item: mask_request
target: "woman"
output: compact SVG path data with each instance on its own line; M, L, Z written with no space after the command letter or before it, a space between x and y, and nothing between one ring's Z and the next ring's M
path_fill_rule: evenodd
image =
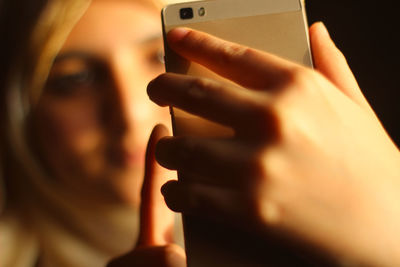
M211 81L198 81L177 75L165 74L156 79L148 88L150 97L157 103L187 108L200 115L213 119L213 108L205 98L193 99L185 94L185 88L194 84L200 92L212 99L245 107L263 123L252 125L244 119L242 124L228 126L251 129L250 135L222 141L183 139L164 139L158 146L158 159L166 167L196 174L197 180L184 184L170 182L163 189L167 202L173 209L203 216L214 216L225 212L236 222L250 224L260 232L276 229L321 248L327 253L341 259L378 266L396 265L397 231L396 203L398 194L399 153L384 131L363 97L344 59L334 46L323 26L319 23L310 29L317 73L273 56L233 45L201 33L181 29L169 33L170 46L177 52L231 78L243 86L239 89L226 87ZM30 104L29 115L23 122L28 134L25 140L16 124L11 124L9 137L16 138L17 154L7 155L4 169L8 199L2 218L15 240L30 240L29 249L24 250L24 256L29 256L29 264L71 266L103 264L111 257L131 247L138 229L126 214L134 216L137 212L115 207L125 202L137 208L139 186L133 185L140 177L129 162L137 162L136 153L128 150L143 142L140 136L128 137L136 114L123 100L132 99L124 81L134 74L121 67L132 65L132 52L129 45L120 47L113 39L123 44L134 43L136 48L151 35L138 40L132 30L138 21L127 20L135 15L123 16L128 9L126 1L116 1L123 6L115 16L105 13L119 23L112 27L107 23L98 29L107 31L100 34L93 28L85 28L91 20L90 10L112 11L110 2L98 0L93 3L64 43L62 36L53 42L63 44L42 94L37 94L47 68L32 68L36 63L50 61L58 47L50 46L53 55L43 55L27 65L16 81L25 81L29 86L29 98L21 98ZM160 199L153 193L161 182L160 176L165 177L155 166L149 153L142 205L141 230L135 250L113 264L129 262L138 265L182 264L182 258L175 247L163 246L169 242L164 233L169 223L159 225L162 209L155 205ZM283 74L274 87L255 92L246 88L266 83L266 77L274 79L268 71L271 67ZM156 141L166 132L157 127L151 139L148 151L154 151ZM224 123L234 114L246 118L238 109L222 111ZM37 177L38 166L46 167L48 179ZM44 33L32 39L39 50L38 40L47 39ZM32 162L24 152L31 151L39 160ZM241 80L243 69L251 70L246 74L248 85ZM136 64L144 71L152 60ZM31 163L26 171L18 163L22 160ZM231 61L230 65L217 65L227 60L216 61L220 56ZM139 78L155 76L156 72L143 72ZM118 31L128 25L132 35ZM376 154L385 155L385 161L376 161ZM117 33L116 37L99 39L110 35L104 33ZM146 24L146 31L152 29L150 19ZM128 75L116 76L122 68ZM216 101L214 108L227 107ZM220 179L216 186L209 177ZM145 59L158 58L155 52ZM7 95L13 100L18 91ZM29 151L22 145L27 138ZM146 14L146 4L139 14ZM366 237L377 242L364 242ZM159 23L155 10L153 19ZM35 76L27 70L36 69ZM77 51L77 44L85 49ZM182 159L180 155L194 155ZM4 146L6 153L12 150ZM259 99L265 100L261 106Z
M2 107L6 107L2 112L2 176L5 182L5 201L1 216L0 236L2 249L0 259L0 266L104 266L110 259L132 248L139 235L139 224L144 225L140 239L142 248L148 244L161 245L171 241L164 234L172 224L172 213L167 214L153 203L159 199L153 192L159 193L161 181L153 180L144 187L142 222L139 221L139 205L147 140L153 126L159 122L169 121L168 110L158 107L149 101L145 91L147 83L163 71L161 30L159 20L160 2L143 0L123 1L61 1L37 2L33 10L23 2L5 1L2 6L2 36L10 36L3 46L9 58L2 67L9 72L2 80ZM157 168L150 153L147 162L146 174L148 178L173 176ZM166 134L167 129L158 127L155 131L149 149L153 149L155 139ZM23 19L17 20L21 4L30 16L21 14ZM20 20L16 33L10 35L14 29L6 26ZM163 217L161 228L153 223L160 213ZM153 234L153 226L159 231Z

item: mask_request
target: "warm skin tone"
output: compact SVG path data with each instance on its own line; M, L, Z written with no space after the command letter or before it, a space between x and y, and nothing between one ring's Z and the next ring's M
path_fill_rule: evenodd
M376 266L400 266L398 238L400 181L400 158L398 150L387 135L362 95L355 80L344 59L319 23L310 29L316 72L276 57L229 43L198 32L172 31L169 35L170 46L184 57L198 62L241 85L235 88L212 81L171 74L162 75L149 85L149 95L157 104L175 106L236 129L236 136L229 140L166 138L159 143L157 157L165 167L196 175L197 179L183 185L176 182L169 183L163 189L168 205L176 210L203 216L211 216L222 213L236 221L246 217L246 224L253 223L261 233L266 229L279 229L341 258ZM150 104L143 90L147 82L163 70L162 65L153 66L162 42L151 37L160 33L159 12L129 1L95 1L68 38L50 75L50 82L33 115L33 125L41 156L59 182L79 196L98 201L123 203L138 206L143 164L147 163L141 208L141 230L135 250L110 265L185 266L182 249L170 244L171 215L163 204L159 192L160 186L168 176L154 161L155 143L168 132L164 127L157 127L150 140L148 158L143 157L147 137L152 126L158 121L168 120L168 112ZM57 77L65 77L73 90L57 88ZM198 94L186 94L188 88L199 90ZM179 155L192 155L186 159Z
M126 203L137 208L139 204L139 193L143 175L144 157L147 140L153 126L158 122L170 123L168 109L159 107L149 101L146 92L147 83L165 70L162 61L162 40L159 19L159 10L154 7L144 5L137 1L111 1L95 0L74 28L59 53L52 68L47 86L33 113L34 141L44 162L55 179L70 191L81 197L98 204L117 203Z
M159 166L154 160L154 147L159 138L168 134L166 127L156 127L148 145L149 153L145 159L146 144L152 128L158 122L169 123L170 119L168 109L159 107L150 101L146 93L146 87L149 81L164 71L164 66L160 59L162 55L162 40L158 9L141 4L140 1L110 1L94 0L87 11L72 31L56 59L51 71L48 83L32 114L30 125L34 134L32 143L54 180L75 198L79 198L92 207L117 203L130 206L141 211L140 231L137 249L129 258L139 266L166 266L171 261L184 263L184 254L181 248L171 244L171 230L173 223L173 214L166 206L160 192L161 185L174 175ZM140 192L143 180L145 175L141 202Z
M154 129L150 137L147 149L146 160L145 175L141 193L142 199L140 210L140 234L134 249L127 254L112 260L106 267L147 266L150 267L186 267L185 255L182 248L172 243L171 230L171 218L172 212L168 209L160 192L160 187L166 181L165 176L165 170L155 162L155 147L157 142L164 136L168 135L168 131L163 125L157 125Z
M159 142L156 155L159 162L165 167L186 173L185 184L174 181L166 184L163 189L167 204L174 210L204 217L228 216L232 221L255 226L261 232L267 229L281 230L301 240L317 246L338 259L373 266L400 266L400 204L400 153L383 128L363 96L353 75L340 51L336 48L323 24L317 23L309 29L316 71L304 67L271 55L230 43L199 32L182 29L173 30L168 35L169 44L173 50L189 60L197 62L238 84L234 86L215 81L174 74L162 74L148 85L148 94L152 100L162 106L173 106L233 128L237 134L233 138L213 140L204 138L183 137L165 138Z

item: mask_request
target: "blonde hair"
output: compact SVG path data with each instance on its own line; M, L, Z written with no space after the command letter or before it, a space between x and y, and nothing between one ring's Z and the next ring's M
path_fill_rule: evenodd
M46 80L53 59L62 45L68 34L76 22L84 12L89 4L89 0L79 0L73 1L53 0L46 3L39 2L38 15L25 19L21 27L26 27L31 32L21 33L26 35L25 40L19 38L26 43L14 52L8 63L8 72L2 83L2 101L6 109L3 114L2 147L2 162L7 157L12 157L19 162L23 170L16 170L24 172L26 176L34 176L40 173L39 169L28 147L25 132L26 123L32 102L34 99L39 97L41 89ZM15 8L19 4L24 6L24 3L16 3ZM13 34L18 40L18 33ZM10 14L15 15L13 9ZM12 10L13 5L9 4ZM10 179L8 176L3 179ZM10 30L9 25L7 30Z
M52 188L46 189L43 186L44 173L29 147L27 143L26 132L26 124L31 109L37 102L40 97L54 59L73 27L83 14L92 0L51 0L44 6L42 11L36 21L29 22L35 25L31 30L29 39L27 41L26 51L21 51L18 58L13 59L14 63L11 70L8 75L4 89L6 89L6 93L3 100L7 108L6 112L7 116L4 119L6 135L2 141L11 145L11 149L16 159L27 170L23 171L32 177L33 186L49 191L48 194L52 194ZM125 0L128 1L136 1L152 8L161 9L163 2L158 0ZM110 1L108 0L94 0L95 1Z

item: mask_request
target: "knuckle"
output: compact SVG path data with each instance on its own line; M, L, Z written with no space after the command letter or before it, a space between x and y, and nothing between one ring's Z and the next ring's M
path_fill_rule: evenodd
M256 222L262 222L260 223L269 227L280 227L283 223L283 208L278 201L273 199L272 195L271 183L267 184L263 183L254 188L249 200L250 204L250 209L253 213L252 217L255 218Z
M202 90L207 88L207 82L204 80L206 79L196 78L192 80L191 81L189 85L189 89L193 88L198 89L202 89Z
M287 76L287 81L289 85L293 85L297 86L303 82L307 73L306 69L304 67L298 66L297 66L290 68L290 69L287 73L286 78Z
M303 108L305 102L314 99L320 93L315 85L316 73L309 69L299 66L295 66L286 75L286 80L285 84L278 94L275 94L271 103L265 111L268 111L269 113L264 112L265 116L270 122L264 130L275 133L276 140L282 140L290 135L293 130L295 118L298 117L299 109ZM263 124L263 121L259 122Z
M187 93L190 98L200 100L211 97L210 96L211 86L211 82L206 79L198 78L191 80L188 86Z
M251 177L251 179L247 179L243 180L243 186L251 192L257 191L258 188L266 186L269 182L269 177L268 170L264 161L264 156L261 152L257 151L251 155L247 156L247 162L245 162L244 166L242 173L246 175L243 177Z
M200 43L206 39L202 36L204 35L199 34L194 31L188 31L186 35L180 40L180 42L185 43L185 42L190 43L194 41L196 41Z
M260 158L259 153L256 153L258 154L252 156L249 160L248 165L248 169L249 173L254 179L255 185L258 186L262 180L263 182L264 180L264 178L267 177L267 172L266 174L265 166Z
M252 132L257 133L259 137L263 137L269 139L276 138L280 133L279 129L281 128L282 119L281 118L282 116L280 107L274 103L265 103L261 101L259 103L255 104L250 112L251 114L247 117L252 118Z
M242 57L250 56L252 53L252 49L251 49L247 47L236 44L232 44L230 45L226 45L221 48L222 53L220 59L223 64L229 64L227 65L234 63L235 59Z
M253 108L250 112L254 114L251 114L253 118L257 118L257 124L260 125L268 124L270 116L273 114L274 110L272 109L272 105L261 103L257 103L251 108Z
M191 30L179 41L181 42L187 47L196 47L203 51L212 40L208 34L202 33L197 31L193 31Z
M269 152L261 151L263 152L254 153L247 164L249 169L249 177L252 177L252 184L246 181L247 190L249 192L247 200L247 204L251 213L251 218L254 218L256 223L260 223L269 227L282 227L284 220L284 202L282 202L281 195L277 190L280 188L281 180L282 164L279 164L279 160L277 161L273 152Z
M194 89L202 90L203 91L207 89L208 87L209 82L208 82L204 79L198 78L192 79L189 85L189 90Z
M275 201L264 198L264 199L259 200L257 203L257 214L260 219L267 225L271 227L278 227L282 225L282 210L279 205Z

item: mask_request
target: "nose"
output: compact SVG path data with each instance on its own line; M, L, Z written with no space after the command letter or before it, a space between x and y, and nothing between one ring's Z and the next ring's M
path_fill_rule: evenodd
M108 129L115 141L119 139L128 146L137 145L142 142L144 146L153 126L157 123L165 123L168 117L168 113L167 109L158 107L150 101L146 92L147 83L159 73L144 68L140 61L134 58L141 58L130 53L123 53L121 52L114 57L110 66L110 72L111 76L109 92L104 100L108 103L104 111Z

